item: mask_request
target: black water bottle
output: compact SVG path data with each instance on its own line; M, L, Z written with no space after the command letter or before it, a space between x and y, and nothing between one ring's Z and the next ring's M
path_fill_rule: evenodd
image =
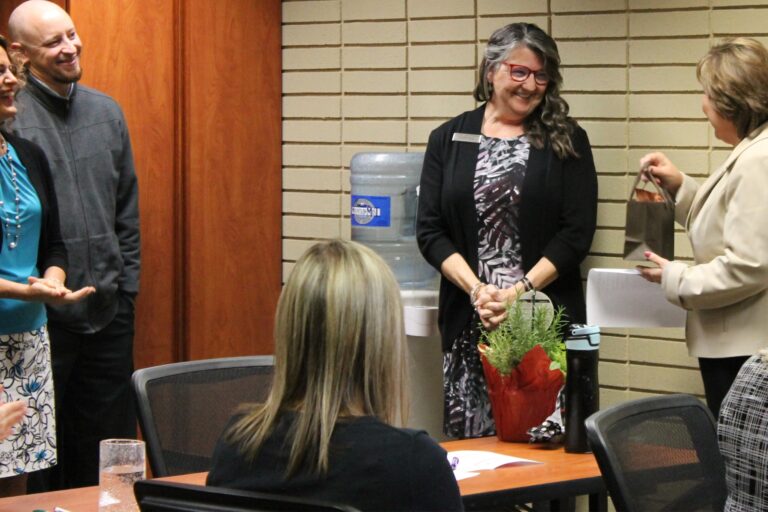
M589 451L584 420L599 409L599 390L598 373L600 334L600 330L598 326L575 324L570 327L566 342L566 351L567 367L565 397L565 451L571 453L584 453Z

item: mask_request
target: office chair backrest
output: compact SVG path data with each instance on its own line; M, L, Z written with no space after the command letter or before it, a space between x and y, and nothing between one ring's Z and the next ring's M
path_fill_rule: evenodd
M696 398L689 395L670 395L627 402L595 413L586 420L587 436L617 511L683 511L722 510L726 495L723 460L718 449L715 424L710 410Z
M149 462L154 476L161 477L209 470L214 447L228 420L241 403L262 403L266 398L271 388L273 372L273 356L248 356L183 362L141 369L134 372L132 381L137 400L139 422L147 447Z
M273 494L251 492L231 489L165 482L153 480L145 480L134 483L134 490L137 503L142 512L236 512L257 511L268 512L285 511L308 512L358 512L355 508L343 505Z

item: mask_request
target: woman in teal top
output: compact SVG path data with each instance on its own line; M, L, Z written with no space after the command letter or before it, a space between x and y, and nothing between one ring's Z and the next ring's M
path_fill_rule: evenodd
M0 384L2 390L0 402L22 401L28 406L21 421L0 444L0 497L25 493L27 473L56 464L54 402L49 340L46 325L45 303L67 303L81 300L95 290L92 286L73 292L64 286L67 259L59 228L58 210L47 159L40 148L28 141L11 135L0 129ZM0 35L0 127L16 114L14 98L18 85L14 67L9 60L6 41Z

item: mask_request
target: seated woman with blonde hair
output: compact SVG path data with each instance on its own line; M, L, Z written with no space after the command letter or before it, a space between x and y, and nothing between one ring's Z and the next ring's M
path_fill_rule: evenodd
M256 405L233 418L216 447L207 485L274 493L345 504L364 510L462 510L463 506L445 451L424 432L393 426L405 417L406 348L399 288L389 268L374 252L358 243L337 240L315 244L297 262L281 294L275 320L275 373L272 391L264 404Z

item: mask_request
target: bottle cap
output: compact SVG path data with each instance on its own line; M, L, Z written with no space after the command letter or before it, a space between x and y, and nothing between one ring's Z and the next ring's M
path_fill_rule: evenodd
M600 343L600 328L596 325L574 324L570 327L568 337L567 335L565 342L567 350L584 350L582 351L598 350Z

